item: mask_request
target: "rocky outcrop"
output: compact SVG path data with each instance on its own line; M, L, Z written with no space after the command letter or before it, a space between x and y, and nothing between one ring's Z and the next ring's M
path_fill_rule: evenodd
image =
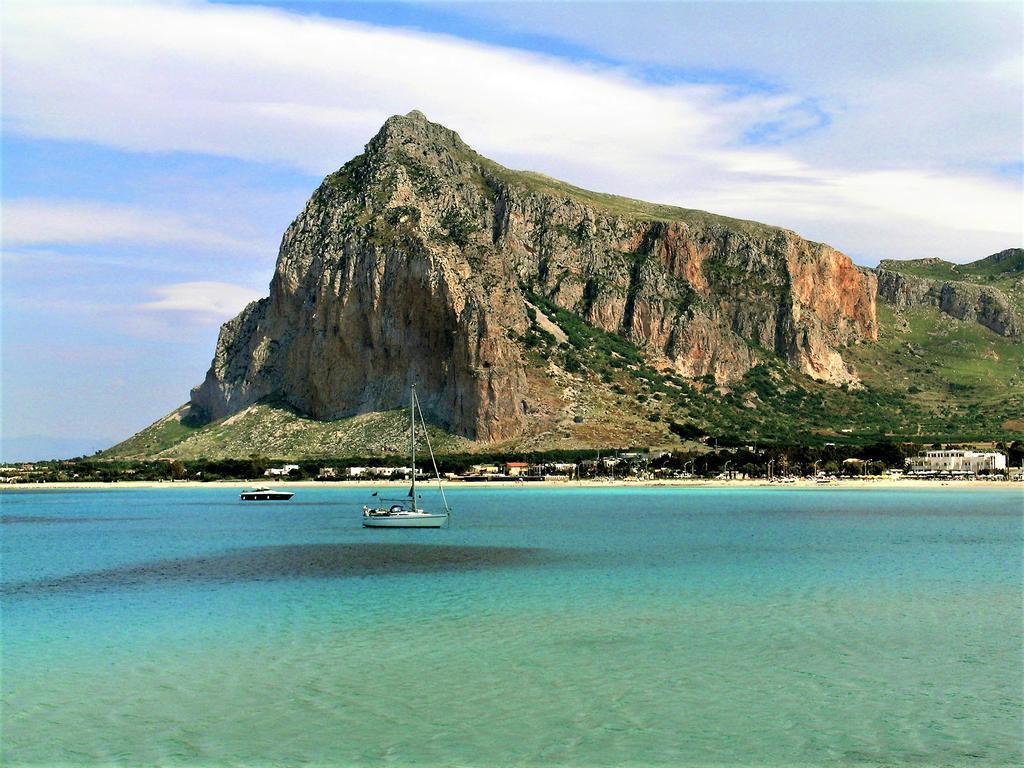
M1024 249L1020 248L1009 248L986 257L978 262L978 264L986 264L997 266L1006 271L1011 271L1019 273L1024 270Z
M400 406L407 401L409 384L416 382L424 408L436 423L474 439L501 440L518 435L529 418L528 365L520 339L530 326L526 305L537 295L604 330L623 335L664 366L689 377L712 376L719 384L734 380L767 356L778 355L812 377L838 383L857 380L841 356L844 345L876 338L875 276L833 249L775 227L587 192L535 174L512 172L476 154L452 132L417 113L390 118L362 154L326 179L284 235L269 296L223 326L211 370L192 394L193 410L217 419L261 400L278 399L310 417L331 418Z
M995 287L960 281L944 281L909 275L889 269L883 265L877 271L879 299L901 310L917 306L932 306L957 319L976 322L1003 336L1020 338L1022 334L1022 325L1005 293Z

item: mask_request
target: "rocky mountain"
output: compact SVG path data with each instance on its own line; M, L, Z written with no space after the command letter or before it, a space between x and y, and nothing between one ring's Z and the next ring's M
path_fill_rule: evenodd
M211 368L186 405L105 453L109 457L242 458L252 456L304 458L404 453L408 386L416 382L436 448L446 452L513 452L655 445L673 447L702 437L726 442L866 442L888 437L922 442L1024 438L1024 358L1024 251L1015 248L963 266L933 259L882 263L877 271L858 267L840 252L777 227L591 192L537 174L511 171L473 152L455 133L415 112L389 119L360 155L326 178L283 237L270 294L222 326Z
M735 381L763 361L776 358L815 379L835 384L857 384L857 374L843 357L844 346L877 338L875 276L836 250L776 227L589 192L534 174L513 172L475 153L454 132L413 112L390 118L361 154L325 180L284 235L268 298L255 302L223 327L207 379L191 393L192 412L208 420L221 419L261 401L274 400L315 419L331 419L401 407L411 383L418 382L422 404L436 423L467 438L494 442L513 438L527 431L538 406L574 412L577 405L554 369L536 369L523 342L534 328L538 301L575 315L594 328L623 337L651 359L652 365L687 379L711 377L717 385Z

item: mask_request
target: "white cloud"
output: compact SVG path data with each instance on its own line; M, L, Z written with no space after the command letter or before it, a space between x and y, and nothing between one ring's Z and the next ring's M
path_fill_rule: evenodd
M1013 87L1019 88L1024 72L1024 55L1019 54L1014 56L1010 56L999 61L987 73L988 77L998 81L1002 81Z
M139 291L157 297L151 301L134 304L124 300L124 295L118 295L118 286L93 286L99 296L82 296L71 287L64 286L47 294L15 295L5 296L5 308L23 313L59 315L75 318L77 322L87 318L102 318L127 336L143 338L173 339L180 330L181 320L203 325L218 323L235 316L249 303L266 295L266 291L242 285L215 281L191 281L148 288L133 286L124 289L123 294L134 295Z
M512 166L533 168L584 186L789 226L849 251L887 257L937 255L964 260L984 255L994 232L1009 246L1021 241L1021 183L927 167L869 165L871 153L828 152L827 130L815 134L824 147L799 155L788 148L740 148L745 131L762 124L804 125L803 94L738 96L724 85L651 85L618 68L577 63L420 32L378 28L261 8L193 4L63 5L5 4L5 120L7 128L31 136L94 141L128 150L201 152L283 164L323 174L355 154L387 115L417 107L460 132L478 150ZM900 102L900 89L886 89L884 68L869 66L878 88L854 93L888 103ZM860 131L879 147L886 125ZM896 233L891 249L876 240L880 229ZM145 224L129 216L126 223L143 237ZM152 234L167 237L174 227L158 226ZM941 144L943 137L928 135L920 143ZM792 47L781 46L775 60L783 60ZM88 222L78 218L79 232L89 232ZM811 41L824 58L824 43Z
M245 286L213 281L199 281L166 285L153 290L159 299L138 306L141 310L179 312L198 316L202 318L226 319L234 316L249 303L260 298L264 293Z
M768 86L780 94L801 94L832 118L828 130L811 132L807 154L864 166L946 168L1020 161L1022 118L1022 28L1024 9L1019 2L931 3L776 2L768 3L458 3L451 11L508 29L562 40L635 67L652 67L716 77L745 86Z
M216 223L188 218L171 212L148 210L139 207L77 200L13 199L2 202L2 238L5 247L70 244L103 244L112 243L198 247L212 251L258 251L264 244L224 232Z

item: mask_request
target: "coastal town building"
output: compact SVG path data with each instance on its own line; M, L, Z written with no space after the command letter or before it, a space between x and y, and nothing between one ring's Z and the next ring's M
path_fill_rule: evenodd
M559 475L573 475L576 471L576 463L561 463L557 462L548 464L543 467L544 471L548 474Z
M386 478L387 479L405 478L411 475L411 469L406 467L372 466L368 467L362 466L351 466L343 469L343 476L350 479Z
M370 467L366 468L366 473L371 476L382 477L387 477L393 479L407 479L412 476L412 469L409 467L385 467ZM421 470L417 470L417 475L421 474Z
M910 460L910 470L916 474L942 473L968 475L984 472L1000 472L1007 469L1006 454L994 451L986 452L958 449L946 449L944 450L929 450Z
M291 471L300 469L298 464L286 464L281 467L274 467L266 469L264 473L265 476L288 476Z

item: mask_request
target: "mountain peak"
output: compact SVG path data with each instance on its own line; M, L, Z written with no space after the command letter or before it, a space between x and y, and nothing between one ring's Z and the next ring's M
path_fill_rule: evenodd
M415 109L404 115L394 115L388 118L377 134L368 146L372 148L381 147L389 147L405 151L411 146L422 149L430 147L450 150L469 149L456 132L439 123L430 121L421 111Z

